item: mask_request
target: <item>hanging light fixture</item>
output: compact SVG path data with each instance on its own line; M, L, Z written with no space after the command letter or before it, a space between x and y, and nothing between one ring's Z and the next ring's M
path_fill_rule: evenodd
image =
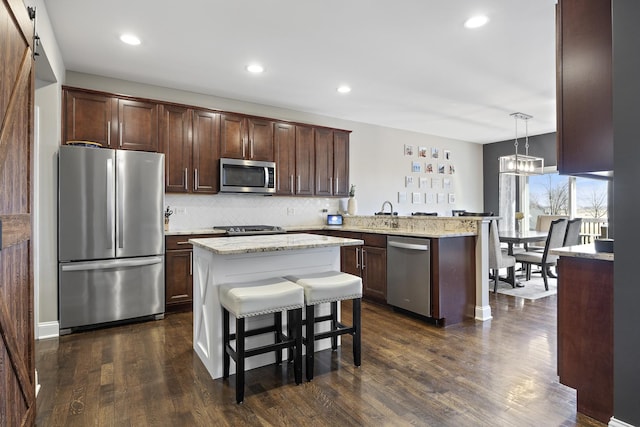
M526 114L517 112L509 115L515 119L515 138L514 142L515 150L515 154L499 157L499 168L501 174L506 174L526 176L533 175L541 175L544 171L544 159L540 157L529 156L528 151L529 146L528 135L528 121L533 116ZM518 120L523 120L525 123L525 154L518 154Z

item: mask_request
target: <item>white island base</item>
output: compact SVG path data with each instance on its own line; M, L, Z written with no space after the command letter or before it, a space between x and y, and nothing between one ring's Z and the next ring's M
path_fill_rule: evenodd
M218 253L210 247L214 244L219 245L224 241L231 242L231 239L247 239L242 237L203 239L190 240L194 245L193 322L193 347L213 379L222 378L222 317L217 286L224 284L246 282L273 277L280 277L292 274L302 274L333 270L340 271L340 246L362 244L362 241L321 236L313 236L319 239L336 239L332 247L319 247L289 250L275 249L263 252L235 253ZM247 358L245 366L247 370L266 365L275 363L275 353L269 353ZM246 323L248 330L267 325L272 321L273 315L246 318ZM247 348L273 343L273 335L266 334L247 338ZM331 339L316 341L316 351L331 348ZM330 304L322 304L315 315L330 314ZM328 330L329 325L316 325L316 332ZM230 375L235 373L235 364L231 363ZM288 238L303 237L308 235L289 235ZM254 239L271 237L276 236L255 236ZM231 320L232 334L236 323Z

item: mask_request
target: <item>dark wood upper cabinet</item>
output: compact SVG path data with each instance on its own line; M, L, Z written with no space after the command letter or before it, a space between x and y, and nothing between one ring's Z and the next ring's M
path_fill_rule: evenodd
M315 133L313 127L309 126L296 125L295 154L295 191L297 195L301 195L310 196L314 194L315 166L315 146L314 139Z
M295 194L295 186L294 179L296 168L295 146L296 144L296 126L291 124L276 122L274 126L274 160L276 163L276 194L283 195L291 195Z
M189 178L189 172L191 168L191 153L192 149L191 132L191 123L192 111L185 107L169 105L163 105L161 109L161 127L160 131L161 149L165 156L165 191L170 192L177 193L181 192L185 193L190 191Z
M123 99L118 99L118 117L119 121L118 144L118 148L122 149L158 152L158 104L154 103L135 100Z
M314 128L310 126L297 125L276 122L274 129L274 157L276 164L277 184L277 194L288 195L314 195L314 189Z
M558 169L561 174L575 174L613 170L612 64L612 35L611 0L590 1L576 0L560 0L556 6L557 54L557 119Z
M257 118L246 117L230 113L223 113L221 116L221 151L220 156L226 158L266 161L273 161L274 152L273 131L274 122L269 120Z
M220 132L219 113L206 110L196 110L186 107L171 105L163 105L161 109L161 129L160 134L162 151L165 155L165 191L173 193L203 193L212 194L218 192L219 158L219 138Z
M322 196L336 196L347 197L349 190L349 169L348 165L349 159L349 132L322 128L315 129L315 195Z
M117 142L117 99L110 96L79 91L66 90L63 94L64 112L63 144L69 141L90 141L99 143L106 147L110 147Z
M193 158L194 180L193 192L198 193L206 193L210 194L218 192L219 171L220 129L220 114L216 112L201 110L194 110L193 115Z
M159 133L158 128L158 104L139 100L125 99L105 94L79 90L69 90L65 89L63 97L64 101L64 117L63 142L75 140L98 142L105 147L156 152L158 148Z

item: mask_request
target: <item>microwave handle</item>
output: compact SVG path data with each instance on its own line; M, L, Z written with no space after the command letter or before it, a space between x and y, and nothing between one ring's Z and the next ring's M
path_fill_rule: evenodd
M264 168L265 182L264 188L268 188L269 186L269 176L268 167L265 166Z

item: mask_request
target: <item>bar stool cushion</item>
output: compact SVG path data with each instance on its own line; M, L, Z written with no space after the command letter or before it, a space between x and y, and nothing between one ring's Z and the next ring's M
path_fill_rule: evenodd
M285 278L296 283L304 288L305 304L311 305L342 300L362 298L362 280L360 277L346 273L334 271L325 271L325 272L286 276Z
M219 286L219 296L221 305L225 308L237 318L247 317L300 308L304 307L304 297L301 287L290 281L283 278L270 278L251 282L247 282L231 284L224 284Z

